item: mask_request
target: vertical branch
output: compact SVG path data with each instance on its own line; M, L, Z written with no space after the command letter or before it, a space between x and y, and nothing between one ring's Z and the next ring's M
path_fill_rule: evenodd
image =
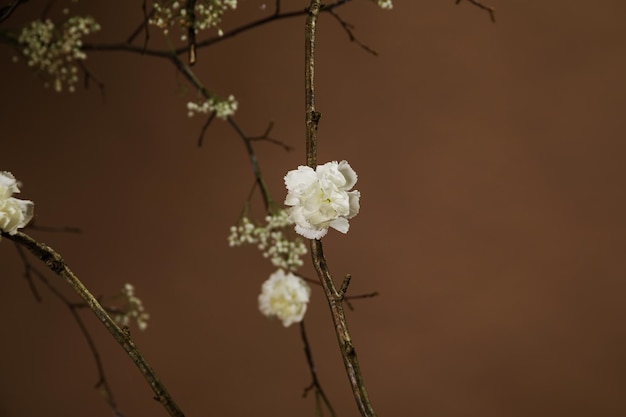
M148 383L155 394L155 399L160 402L172 417L184 417L184 415L150 366L132 340L129 332L121 329L107 313L97 300L73 273L59 254L45 244L41 244L22 232L17 232L14 236L7 233L0 232L1 236L13 241L25 247L48 266L55 273L65 279L85 302L133 361Z
M336 288L326 262L321 241L314 239L310 244L312 257L315 269L319 279L322 284L330 309L339 346L346 371L359 412L364 417L377 417L369 400L360 369L356 352L347 325L342 304L349 280L348 276L339 292ZM311 0L306 21L305 38L305 100L306 122L306 157L307 165L313 168L317 165L317 128L321 114L315 110L314 75L315 62L314 58L316 23L321 7L320 0Z
M321 116L315 109L314 78L315 59L314 61L316 26L317 20L321 6L320 1L312 0L308 12L305 29L305 95L306 139L306 162L309 167L315 168L317 164L317 135L316 137L318 123Z

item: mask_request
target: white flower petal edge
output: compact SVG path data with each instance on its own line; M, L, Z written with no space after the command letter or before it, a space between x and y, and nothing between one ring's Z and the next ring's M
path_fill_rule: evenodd
M276 317L280 319L284 327L287 327L294 323L302 321L305 314L310 297L310 288L305 281L290 272L286 273L281 269L272 274L268 280L263 283L261 293L258 298L259 308L262 314L268 317Z
M12 197L13 194L20 192L17 181L11 173L2 171L0 174L0 230L12 235L16 234L18 229L23 227L33 218L34 205L33 201L23 200Z
M322 165L318 165L315 170L306 166L299 166L298 169L289 171L284 179L288 192L284 202L289 208L289 219L294 222L296 232L308 239L321 239L331 227L342 233L347 233L349 226L348 220L354 217L359 212L360 206L359 202L360 194L357 190L350 191L357 181L357 175L346 160L339 162L333 161Z

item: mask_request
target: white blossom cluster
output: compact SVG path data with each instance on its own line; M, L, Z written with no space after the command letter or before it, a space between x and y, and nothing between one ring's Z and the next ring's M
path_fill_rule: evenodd
M228 240L230 247L242 246L246 244L256 244L259 250L261 250L265 258L269 258L273 265L282 269L294 271L303 264L301 257L307 253L306 246L301 238L297 237L291 241L285 233L285 229L293 224L289 219L288 214L284 209L273 215L265 218L266 224L262 226L254 225L247 217L243 217L238 226L231 226Z
M392 0L372 0L375 1L380 8L385 9L392 9L393 7Z
M261 293L258 298L258 302L261 313L270 318L275 317L281 320L284 327L287 327L296 322L301 322L306 312L311 290L307 283L303 280L290 272L286 274L281 268L269 277L269 279L263 283Z
M183 31L182 39L185 40L188 28L193 24L195 32L217 26L221 22L223 13L229 9L236 9L237 5L237 0L197 0L194 5L194 21L192 22L189 12L186 7L186 2L175 0L154 0L154 12L152 16L149 20L149 23L163 29L164 33L168 33L170 27L177 26Z
M360 193L356 190L351 190L357 181L357 174L345 160L340 162L333 161L322 165L318 165L315 170L307 166L299 166L298 169L289 171L284 179L288 192L284 203L289 207L289 217L294 224L296 232L308 239L320 239L327 234L329 226L342 233L347 233L349 226L349 220L358 214L360 207Z
M216 97L213 97L201 102L187 102L188 117L192 117L197 113L207 114L212 112L216 112L216 116L222 119L225 119L230 116L233 116L238 107L238 103L232 94L225 101Z
M17 234L17 229L24 227L33 217L34 205L33 201L23 200L12 197L13 193L20 193L19 184L12 174L8 172L0 172L0 230L11 235Z
M79 79L76 61L86 59L86 54L81 50L82 44L82 37L100 30L99 24L90 16L83 17L73 16L66 20L60 28L55 27L54 23L48 19L44 21L37 20L22 29L18 41L23 46L22 53L27 60L28 65L44 75L52 81L55 91L61 92L65 84L70 92L75 91L75 85Z
M149 318L149 314L144 309L142 300L135 296L134 291L134 286L128 283L121 289L122 296L124 300L123 304L119 309L120 312L114 315L114 320L121 326L128 326L132 319L136 322L138 328L143 331L147 328L147 321Z

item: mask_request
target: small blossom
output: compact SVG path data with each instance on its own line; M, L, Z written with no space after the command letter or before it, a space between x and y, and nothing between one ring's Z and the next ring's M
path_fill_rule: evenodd
M229 9L236 9L237 5L237 0L198 0L194 2L193 20L185 5L183 6L180 1L164 0L156 0L153 2L154 12L149 20L149 24L154 25L162 29L164 33L168 33L170 27L176 26L183 32L187 32L192 25L196 32L218 26L221 23L223 14Z
M18 228L23 228L33 218L34 204L32 201L18 199L11 196L15 193L20 193L18 183L12 174L8 172L0 172L0 230L12 235L16 234Z
M58 28L49 18L44 21L38 20L31 22L29 26L24 27L21 32L18 41L23 47L21 51L27 62L28 66L32 67L46 80L44 85L50 85L50 80L56 92L61 92L65 84L69 91L74 91L79 80L77 62L86 59L86 54L81 48L83 44L82 37L100 30L99 24L91 17L71 16Z
M281 320L284 327L287 327L294 323L302 321L310 298L310 288L305 281L290 272L286 274L280 269L272 274L268 280L263 283L262 287L262 291L258 298L259 308L262 314L268 317L276 317Z
M215 97L199 102L187 102L188 117L192 117L197 113L207 114L210 113L215 112L217 117L224 119L234 114L238 107L238 103L232 94L226 100Z
M284 203L292 208L289 209L289 217L295 224L296 232L308 239L319 239L326 235L329 226L343 233L347 233L349 226L348 220L358 214L360 207L359 203L360 193L356 190L350 191L357 181L357 175L345 160L339 163L335 161L317 166L315 170L306 166L301 166L296 170L289 171L285 177L285 182L288 192Z
M135 296L133 284L128 283L122 288L121 295L123 299L121 307L113 309L117 312L116 313L113 318L121 326L128 326L132 319L135 321L139 330L144 331L147 327L147 321L149 318L149 314L145 312L142 300Z
M302 256L307 253L306 245L298 235L295 239L290 239L286 229L294 223L290 221L286 210L281 210L274 214L266 216L266 225L254 225L247 217L243 217L238 225L230 227L230 234L228 238L229 246L233 247L248 244L256 244L259 250L261 250L265 258L269 258L273 265L282 269L294 271L299 267L303 265Z

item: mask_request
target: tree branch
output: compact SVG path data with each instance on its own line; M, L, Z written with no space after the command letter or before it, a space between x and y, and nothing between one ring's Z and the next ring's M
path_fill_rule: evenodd
M20 231L13 235L0 231L1 236L22 245L43 262L55 273L65 279L85 302L114 338L133 361L155 393L155 399L159 401L172 417L185 417L150 366L132 340L129 332L122 330L114 321L96 299L69 268L61 256L47 245L38 242Z
M345 280L340 294L336 289L326 262L321 241L313 239L310 243L312 259L317 274L322 284L330 309L339 346L346 371L358 409L363 417L375 417L376 414L369 400L361 373L355 348L352 342L345 317L342 303L349 279ZM320 116L315 107L314 80L315 58L315 45L316 25L321 5L319 0L311 0L306 21L305 36L305 107L306 129L306 160L308 166L315 168L317 164L317 128Z
M16 10L19 5L27 1L28 0L15 0L8 5L1 8L0 9L0 23L1 23L10 17L12 13Z
M473 5L481 9L486 11L489 15L492 22L496 24L495 13L495 8L488 6L477 0L465 0L467 1ZM455 0L455 1L457 5L463 0Z
M302 340L304 345L305 355L311 375L312 381L310 385L306 387L303 393L303 397L305 397L311 389L315 389L317 411L316 415L322 415L320 400L322 401L330 413L331 417L335 417L336 416L335 412L320 383L317 377L317 372L314 363L309 341L306 332L304 321L300 321L300 331Z

